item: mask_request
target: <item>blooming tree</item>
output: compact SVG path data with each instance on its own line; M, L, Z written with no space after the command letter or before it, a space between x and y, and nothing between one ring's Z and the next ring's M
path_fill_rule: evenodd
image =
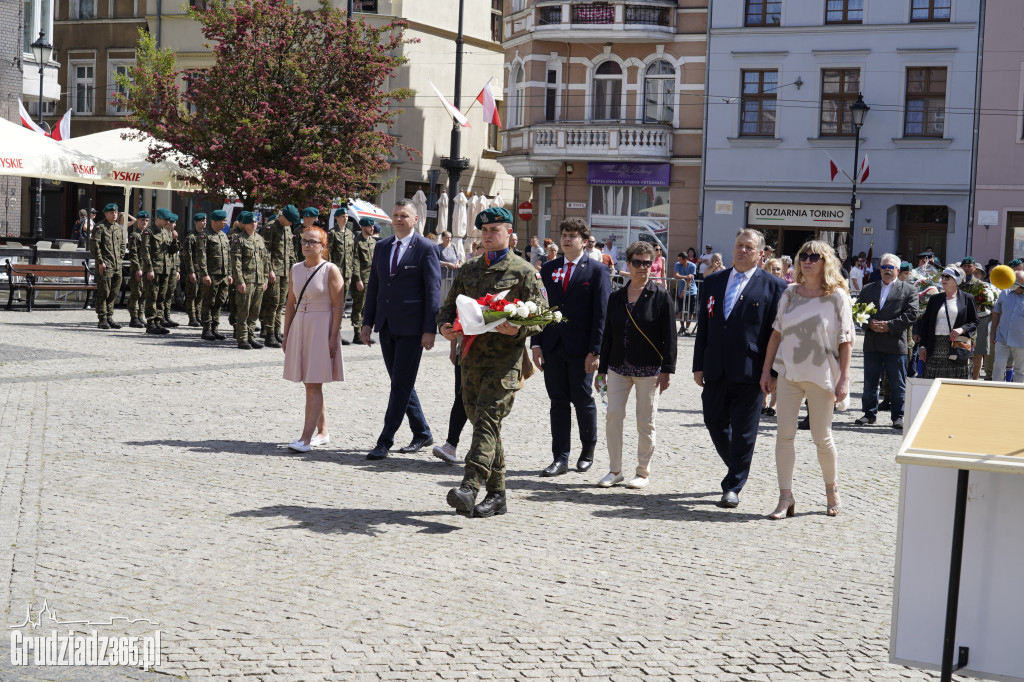
M211 68L176 71L172 52L158 49L151 35L141 30L136 65L119 78L121 105L130 110L129 123L157 140L150 149L151 162L182 154L198 173L208 195L238 197L247 208L262 204L326 205L335 198L375 193L374 185L389 168L388 159L401 150L411 157L416 151L398 142L388 131L399 111L393 106L408 97L412 91L384 87L405 60L399 56L405 22L397 20L375 28L361 20L352 21L325 0L313 11L303 10L283 0L211 0L204 9L190 10L212 47L215 62Z

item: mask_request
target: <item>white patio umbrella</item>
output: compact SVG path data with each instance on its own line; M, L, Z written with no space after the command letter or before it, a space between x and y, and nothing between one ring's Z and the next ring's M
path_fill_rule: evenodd
M476 239L479 235L479 231L476 227L475 222L477 216L483 209L481 195L474 194L467 204L467 236L471 239Z
M184 159L169 158L157 163L151 163L147 159L153 138L148 135L138 140L125 140L122 135L140 132L130 128L121 128L69 139L60 143L68 149L86 154L99 160L100 184L138 188L183 191L196 191L200 189L198 176L195 171L182 166Z
M57 142L48 137L1 118L0 121L0 175L31 177L70 182L94 182L100 179L99 161L95 157L69 147L65 142Z
M501 196L499 191L491 202L491 207L496 207L503 208L505 205L505 201Z
M453 199L455 205L452 220L452 233L456 246L456 250L459 254L460 258L465 259L466 252L463 240L466 236L467 232L467 200L463 192L458 192Z
M448 217L449 199L447 193L442 190L437 202L437 218L438 222L437 227L437 231L440 233L448 230Z
M417 190L417 191L412 198L413 203L416 209L419 219L417 222L417 229L421 235L424 233L424 228L427 217L427 198L422 190Z

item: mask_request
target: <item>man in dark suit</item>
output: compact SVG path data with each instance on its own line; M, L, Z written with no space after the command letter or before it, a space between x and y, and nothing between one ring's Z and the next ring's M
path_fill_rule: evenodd
M414 228L419 219L415 207L409 199L399 199L394 206L392 217L395 235L379 241L374 250L366 296L363 324L360 334L363 343L371 345L371 330L378 333L385 364L391 380L390 396L382 430L376 445L368 454L368 459L385 459L405 414L414 437L409 445L399 449L403 453L411 453L433 444L432 436L414 387L423 349L432 349L436 332L436 318L440 301L440 267L436 244L419 234Z
M576 466L578 471L585 472L591 467L597 440L596 407L591 388L598 365L610 289L609 269L602 263L591 260L585 250L590 232L585 220L570 216L559 225L564 256L545 263L541 269L540 274L550 305L559 309L570 323L548 326L531 340L533 361L543 372L547 392L551 401L550 413L553 461L540 475L547 477L561 475L568 471L571 437L570 405L575 407L581 442L581 451Z
M758 384L779 300L786 286L785 281L766 272L757 266L765 245L763 233L745 228L735 238L732 267L706 277L701 291L693 363L694 381L703 388L702 396L704 419L717 452L728 467L728 472L722 483L723 494L718 506L729 508L739 506L738 494L746 482L755 445L762 403L762 393Z
M858 303L872 303L877 310L863 327L865 335L863 348L864 364L864 390L862 396L863 416L854 421L856 425L874 424L878 409L878 390L883 369L889 380L890 390L889 400L893 429L902 430L905 391L907 346L906 331L917 319L919 310L917 289L912 283L897 279L901 262L894 254L884 254L880 259L881 281L868 283L862 290Z

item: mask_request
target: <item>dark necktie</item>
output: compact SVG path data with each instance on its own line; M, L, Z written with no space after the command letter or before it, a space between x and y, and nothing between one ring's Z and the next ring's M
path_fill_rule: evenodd
M398 266L399 255L401 246L401 241L396 241L394 246L390 272L391 276L395 276Z

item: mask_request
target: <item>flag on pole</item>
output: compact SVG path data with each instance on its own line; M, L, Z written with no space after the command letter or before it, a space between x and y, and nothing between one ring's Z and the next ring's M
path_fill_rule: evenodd
M50 137L56 141L62 141L70 138L70 129L71 109L68 109L54 128L50 134Z
M866 153L864 158L860 165L858 172L858 184L862 184L868 179L870 171L868 157Z
M48 135L32 118L28 113L20 99L19 100L19 109L22 125L40 134Z
M485 123L496 125L500 128L502 126L495 98L490 86L492 78L487 81L476 100L481 103L483 111L483 118Z
M432 82L428 81L428 82L442 102L445 108L455 121L456 121L463 127L469 127L469 123L465 116L451 103L446 99Z
M827 153L824 152L829 162L829 177L830 181L834 181L835 177L841 173L848 178L850 178Z

